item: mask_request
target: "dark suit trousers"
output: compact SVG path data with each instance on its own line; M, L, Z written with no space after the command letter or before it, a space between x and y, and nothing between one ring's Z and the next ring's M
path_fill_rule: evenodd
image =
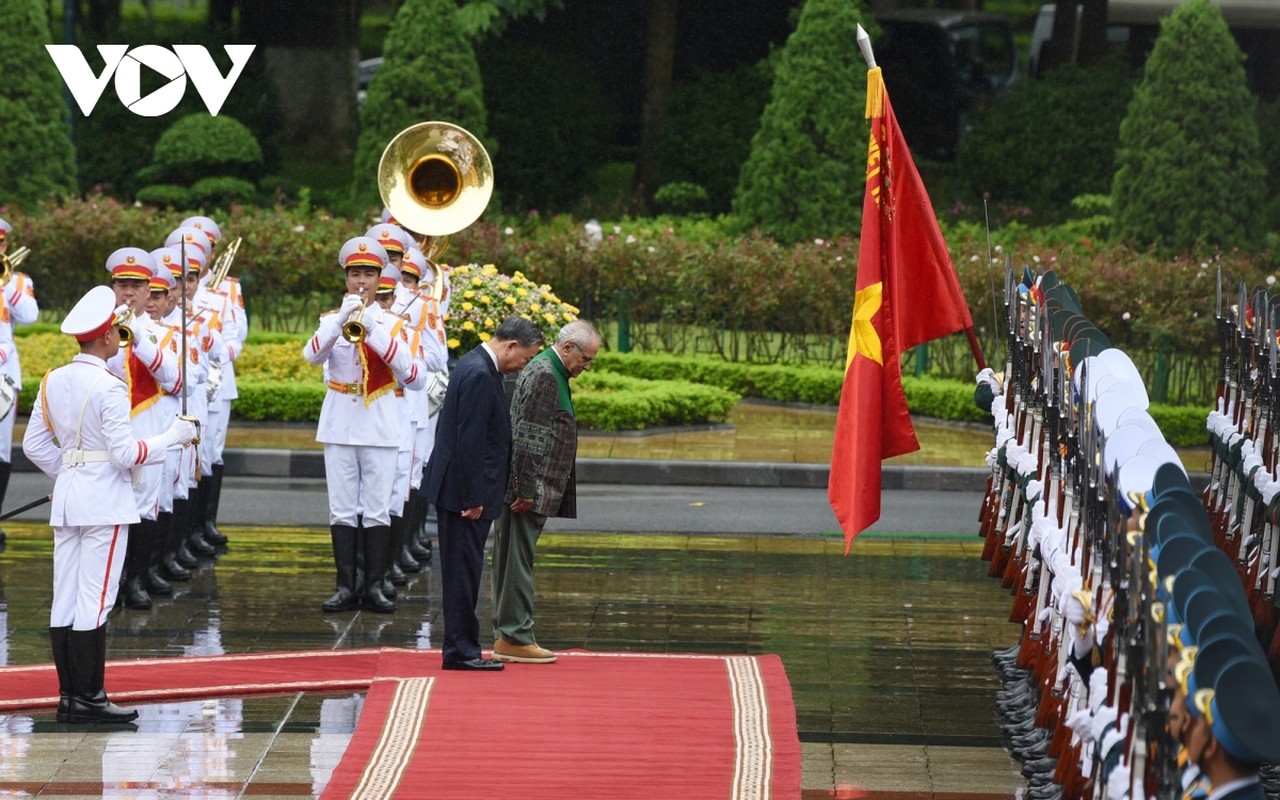
M443 618L445 626L443 642L443 661L464 661L481 657L479 638L479 623L476 613L484 561L485 544L492 524L491 520L466 520L457 512L437 507L439 552L441 560Z

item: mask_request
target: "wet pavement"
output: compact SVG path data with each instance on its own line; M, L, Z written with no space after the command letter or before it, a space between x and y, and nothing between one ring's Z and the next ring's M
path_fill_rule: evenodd
M545 646L605 651L779 653L792 686L802 747L804 797L1007 798L1026 785L1001 743L991 703L997 683L988 653L1013 641L1018 632L1006 621L1010 597L987 575L976 534L977 492L886 491L886 521L858 539L846 558L822 491L809 488L586 484L578 521L554 521L540 543L537 571L539 642ZM321 792L359 717L361 696L345 693L144 705L137 732L67 731L49 713L0 715L0 796L117 797L311 797ZM150 611L122 611L111 619L109 655L119 658L382 646L440 647L439 573L435 569L411 576L394 615L318 612L334 581L326 529L295 525L227 525L230 549ZM35 521L5 525L10 537L0 562L0 664L46 663L52 544L48 529ZM584 454L596 458L716 458L700 446L711 443L732 460L807 463L829 459L830 440L780 418L774 427L793 444L748 444L754 436L719 430L585 441ZM225 518L257 515L262 503L324 509L323 486L301 479L242 478L224 491ZM35 487L39 476L15 476L15 486ZM478 786L477 796L498 796Z

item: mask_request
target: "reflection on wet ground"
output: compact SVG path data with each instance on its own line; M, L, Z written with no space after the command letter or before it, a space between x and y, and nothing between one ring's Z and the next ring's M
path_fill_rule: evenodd
M988 653L1017 634L1005 620L1009 598L987 577L977 538L931 541L860 538L848 559L832 539L563 533L543 536L538 561L538 641L548 647L609 651L779 653L792 685L804 758L804 796L983 797L1010 796L1023 782L1000 742L992 711L993 674ZM144 705L137 732L66 731L47 713L0 716L0 795L74 797L310 797L322 790L358 719L361 697L346 693ZM421 572L402 590L396 615L320 614L318 604L333 586L328 536L312 529L230 529L231 549L149 612L123 611L111 620L110 657L120 658L379 646L439 647L439 571ZM51 543L46 527L9 525L9 546L0 556L0 664L46 663Z

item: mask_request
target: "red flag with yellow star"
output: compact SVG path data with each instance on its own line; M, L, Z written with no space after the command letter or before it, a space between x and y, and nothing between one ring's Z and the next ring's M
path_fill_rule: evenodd
M846 367L836 425L828 491L829 501L844 532L847 553L856 535L880 518L881 460L919 450L902 388L899 356L901 351L972 326L971 318L933 210L891 107L878 66L868 71L867 117L872 119L855 299Z

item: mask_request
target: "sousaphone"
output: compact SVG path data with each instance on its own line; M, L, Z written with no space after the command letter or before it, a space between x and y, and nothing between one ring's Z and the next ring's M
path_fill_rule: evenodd
M415 235L422 251L436 274L432 294L437 301L443 298L443 274L436 262L447 246L448 237L470 226L487 208L493 189L493 169L488 153L477 138L460 126L440 121L427 121L412 126L398 133L386 147L380 161L377 178L380 196L397 223Z

